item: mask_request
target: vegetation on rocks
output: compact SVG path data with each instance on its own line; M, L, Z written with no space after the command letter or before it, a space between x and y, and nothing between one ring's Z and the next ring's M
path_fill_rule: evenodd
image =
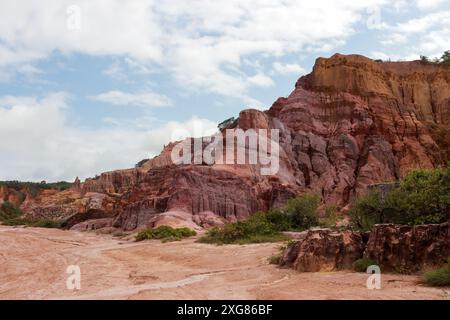
M195 231L191 229L183 227L184 228L173 228L169 226L161 226L154 229L147 229L142 231L138 233L136 237L136 241L141 241L149 239L159 239L164 241L162 242L174 241L178 241L185 238L197 235Z
M423 278L426 284L430 286L450 286L450 256L448 260L448 265L442 268L428 272L426 272L423 276Z
M356 199L349 213L352 225L355 229L370 230L374 224L381 223L390 223L410 225L442 223L448 221L450 213L450 165L445 168L412 170L400 183L399 186L384 194L379 191L374 190L369 192L365 195Z
M241 244L282 241L288 238L280 232L285 231L301 231L320 224L317 211L320 201L319 196L306 194L290 200L289 200L283 208L270 210L267 213L261 212L256 213L245 220L226 224L222 227L217 227L212 229L203 237L199 241L204 243L225 244Z
M202 237L199 241L203 243L220 244L244 244L253 243L272 242L281 241L287 239L277 229L275 225L268 221L266 213L258 213L253 215L244 221L239 221L235 223L228 223L221 227L215 227L208 231L206 235Z
M368 258L363 258L356 260L353 264L353 269L357 272L366 272L368 267L372 265L377 265L377 263L375 261Z
M11 203L7 201L3 203L2 203L0 207L0 221L5 221L7 220L16 218L22 215L22 213L21 209L16 206L12 203Z
M144 159L140 161L135 165L135 168L140 168L148 161L150 160L148 159Z
M325 208L325 213L324 217L320 220L320 225L323 227L328 228L332 228L332 229L336 228L336 226L339 220L338 209L335 205L331 205L326 207Z
M436 58L431 60L431 59L426 56L420 56L421 61L424 63L429 63L446 65L450 65L450 50L446 51L445 51L441 57L442 58Z
M290 248L297 243L297 240L291 239L289 239L282 245L278 248L279 252L269 257L268 260L270 264L280 265L282 261L285 251Z
M34 227L49 228L61 228L62 224L62 221L56 221L48 219L30 219L20 218L23 214L22 210L18 207L12 203L5 201L0 207L0 221L3 225L14 226L20 226L22 225Z
M72 183L66 182L64 181L52 183L48 183L44 181L39 183L35 182L24 182L13 180L15 181L0 181L0 186L4 186L11 189L15 190L19 192L23 192L23 190L28 189L32 196L36 196L41 190L55 189L61 191L69 189L72 185Z
M9 219L1 222L5 225L14 226L25 226L43 228L62 228L63 221L58 221L47 219L30 219L12 218L14 219Z

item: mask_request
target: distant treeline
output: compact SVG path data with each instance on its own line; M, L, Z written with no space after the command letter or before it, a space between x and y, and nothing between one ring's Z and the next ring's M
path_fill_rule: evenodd
M39 191L44 190L53 189L62 191L68 189L72 186L72 183L64 181L49 183L43 181L39 183L37 182L24 182L13 180L15 181L0 181L0 186L4 186L11 189L15 190L19 192L25 189L29 189L33 196L37 195Z
M428 63L446 65L450 65L450 50L446 51L445 51L443 55L439 58L431 59L426 56L421 55L420 58L423 63Z

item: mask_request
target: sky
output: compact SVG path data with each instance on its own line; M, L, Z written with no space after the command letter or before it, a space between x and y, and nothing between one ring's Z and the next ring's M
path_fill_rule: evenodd
M450 0L317 0L311 1L293 0L42 0L0 0L0 180L54 181L82 179L110 170L133 167L139 160L156 156L169 141L187 136L199 136L213 133L218 123L228 118L238 116L240 110L248 108L268 109L278 97L289 95L299 77L310 72L317 57L328 57L337 52L347 54L354 53L385 60L415 60L420 56L439 57L450 48Z

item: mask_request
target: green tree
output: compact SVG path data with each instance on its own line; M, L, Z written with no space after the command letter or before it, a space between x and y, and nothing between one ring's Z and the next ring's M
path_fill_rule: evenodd
M355 199L350 209L349 214L352 226L357 229L367 231L371 229L374 224L382 223L384 222L384 218L383 214L384 208L383 202L381 200L381 196L379 192L375 190L371 190L366 194Z
M355 200L350 211L351 224L358 229L369 230L375 223L393 223L411 225L435 223L442 223L448 220L450 216L450 165L446 168L413 170L401 181L399 186L388 193L383 202L379 193L375 191L373 191Z
M306 194L299 197L288 200L282 211L286 214L291 217L292 225L293 229L303 230L308 229L311 227L319 225L319 221L317 211L318 207L320 203L320 197L316 195Z
M430 63L430 61L428 57L426 56L421 55L420 58L420 60L424 63Z
M450 65L450 50L446 51L445 51L440 60L441 60L441 63L445 64Z

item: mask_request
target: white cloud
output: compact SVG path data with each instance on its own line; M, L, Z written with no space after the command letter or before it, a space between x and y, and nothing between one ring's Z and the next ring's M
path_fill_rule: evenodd
M262 74L263 73L258 73L253 76L249 77L248 80L249 83L259 87L269 87L274 85L274 83L272 79L266 75Z
M18 72L27 76L32 76L43 73L43 71L30 64L24 64L17 69Z
M417 58L421 55L426 55L432 57L440 57L445 50L448 50L448 45L450 42L450 11L441 11L439 12L430 13L419 18L415 18L389 27L385 35L381 41L383 45L393 48L394 55L401 56L405 59L414 57Z
M439 6L445 2L445 0L416 0L416 4L418 8L423 9L431 9L435 8Z
M159 123L151 120L144 124L132 126L115 121L115 127L98 129L76 128L67 124L67 114L69 107L67 103L67 95L63 93L54 93L42 98L5 96L0 98L0 136L5 138L0 139L0 149L2 153L0 160L0 180L10 179L29 180L39 181L45 179L49 181L62 180L72 180L77 176L84 178L109 170L132 167L139 160L157 155L161 151L163 144L167 144L171 139L172 133L176 130L184 129L188 133L194 133L200 127L206 132L213 132L216 128L216 123L208 120L194 117L184 122L177 122Z
M171 105L171 102L169 98L163 95L157 94L152 92L132 93L128 93L121 91L117 90L113 90L107 92L101 93L95 96L89 97L92 99L100 102L109 103L115 105L128 106L153 107L162 107Z
M150 0L132 1L112 0L106 1L74 0L45 0L38 3L25 0L0 2L0 65L7 65L30 62L47 57L56 51L66 54L74 53L128 57L129 67L145 73L153 68L149 66L161 66L167 71L185 88L247 99L250 86L260 85L260 81L255 82L253 76L258 70L242 70L243 59L251 59L255 56L278 57L291 53L297 53L304 49L312 51L329 51L343 44L348 37L354 33L355 26L367 14L366 9L391 4L386 0L325 0L307 1L287 0L282 2L274 0L218 0L214 1L200 0L186 1L182 0L162 1ZM80 30L67 29L67 7L75 3L81 9ZM118 75L117 70L109 69L110 75Z
M274 64L273 62L273 69L275 73L283 75L293 73L299 75L299 76L305 72L305 71L300 65L296 64L287 64L289 63L284 64L279 62L275 62Z
M126 72L118 61L115 61L105 69L103 70L103 74L117 80L125 82L130 82L126 73Z

